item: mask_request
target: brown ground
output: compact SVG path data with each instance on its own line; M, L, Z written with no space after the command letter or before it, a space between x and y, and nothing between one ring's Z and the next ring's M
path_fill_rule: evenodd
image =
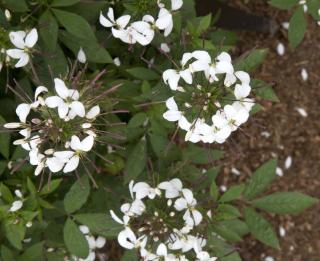
M255 33L241 33L241 40L238 44L237 53L243 53L255 47L260 48L269 48L270 52L264 65L255 73L255 77L268 82L275 82L276 84L274 88L281 102L274 104L264 102L264 111L254 116L252 120L244 128L245 132L249 134L249 138L237 133L234 138L238 146L230 144L226 146L226 151L228 166L224 169L223 184L228 186L232 183L247 179L251 171L275 155L279 158L279 166L284 170L284 176L276 179L270 191L300 191L320 199L320 122L319 118L320 100L320 87L319 83L320 73L320 27L316 25L314 21L310 18L308 31L304 43L294 51L289 50L286 30L282 29L274 36L262 35ZM280 251L269 248L254 240L246 240L240 247L240 252L243 260L248 261L264 260L265 256L271 256L277 261L320 261L320 204L298 216L275 216L268 220L273 220L277 230L281 226L286 227L286 235L280 239L281 247ZM241 8L249 12L273 17L280 23L289 20L288 13L268 7L265 1L256 0L251 2L247 6L240 4ZM281 57L276 52L276 47L279 40L286 45L286 54ZM289 154L293 159L293 164L287 171L284 167L284 161ZM305 67L310 75L308 81L302 81L300 70ZM230 163L243 173L238 177L230 174ZM295 107L302 107L307 111L308 117L304 118L296 111ZM261 136L261 131L267 131L272 135L268 138Z

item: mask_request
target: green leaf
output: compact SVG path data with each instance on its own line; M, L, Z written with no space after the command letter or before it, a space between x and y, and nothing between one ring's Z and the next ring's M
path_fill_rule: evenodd
M223 224L226 226L230 229L234 231L241 237L245 236L246 235L250 232L248 227L246 223L238 219L234 219L230 220L227 220L219 222Z
M145 168L147 155L146 154L147 150L146 145L146 140L144 136L140 141L133 149L129 155L125 166L125 182L127 183L135 179L141 174L144 169Z
M318 199L308 196L298 192L279 192L272 194L253 201L254 206L269 212L280 214L296 214L300 213L306 209L317 203L318 203Z
M40 195L46 195L51 193L55 191L60 185L63 179L55 179L53 180L52 180L44 186L43 187L40 192Z
M307 27L307 23L303 9L302 5L301 7L296 10L290 20L289 24L288 34L290 46L295 49L302 41Z
M218 200L219 194L219 190L218 186L217 186L215 181L212 181L210 188L210 194L214 201L216 202Z
M78 257L78 258L82 258L85 259L89 254L89 248L88 243L85 237L78 227L72 220L68 218L65 224L63 231L64 242L65 242L67 248L70 252L72 254Z
M207 15L203 17L202 16L199 24L199 25L197 29L200 33L204 32L210 27L212 18L212 14L211 13Z
M89 62L98 63L113 63L112 57L110 55L107 50L99 45L98 42L87 39L76 37L69 33L64 31L60 31L59 36L59 37L63 43L65 45L73 52L76 57L78 53L81 46L82 47L86 55Z
M15 260L14 257L13 253L9 248L4 245L2 245L1 248L1 257L3 261L10 261Z
M137 254L135 250L127 250L127 252L126 250L121 258L121 261L138 261L138 259Z
M290 9L294 6L298 4L299 0L270 0L269 3L272 6L277 7L277 8L286 10Z
M10 190L7 186L2 183L0 185L0 190L1 198L5 200L6 202L11 203L13 200L13 196Z
M26 226L21 222L17 224L13 224L12 221L7 221L4 225L4 233L9 242L16 248L20 250L22 249L22 241L24 238Z
M37 243L28 248L20 257L19 255L18 261L23 261L40 260L44 260L44 242L41 242Z
M35 195L37 191L37 190L34 185L30 178L28 176L27 178L27 186L29 191L31 195Z
M220 258L221 261L240 261L242 260L239 254L240 253L234 252L232 253Z
M135 128L140 126L143 125L143 124L148 118L147 114L143 112L142 112L135 114L130 120L127 127L130 128Z
M254 79L251 81L251 85L256 95L266 100L274 101L275 102L279 102L279 100L272 87L270 84L264 82L264 81Z
M10 140L10 134L5 132L2 132L0 135L0 153L7 159L9 158ZM0 125L4 125L6 122L4 118L0 115Z
M4 3L6 7L10 10L17 12L25 12L29 10L25 0L3 0Z
M73 13L56 9L52 9L55 15L62 26L71 34L82 39L86 39L86 41L97 42L97 40L93 31L91 27L87 21L83 18L80 16Z
M241 216L241 214L237 208L231 205L227 204L220 204L216 210L215 211L214 219L221 221L224 220L228 220L237 218Z
M231 230L226 226L222 223L219 223L214 225L213 224L212 229L213 231L225 239L232 242L241 242L242 240L242 238L235 232Z
M67 213L72 213L80 209L86 202L89 196L90 192L90 186L88 177L84 174L80 179L76 181L65 196L64 199L64 206Z
M39 21L39 33L42 39L49 51L54 51L56 48L58 37L58 24L56 20L49 10L47 10L40 16Z
M239 184L241 185L236 185L232 186L223 194L219 200L219 202L229 202L234 200L240 197L243 191L244 191L245 185L243 184Z
M126 70L129 74L138 79L143 80L153 80L160 79L160 76L155 72L151 69L149 69L142 67L137 67L135 68L131 68Z
M79 0L53 0L52 4L50 5L54 7L59 7L70 6L75 4L81 1Z
M261 65L264 60L265 59L268 52L268 49L255 49L243 58L240 58L235 64L235 70L241 70L249 72L255 69L260 65Z
M262 216L256 212L251 208L245 208L244 214L246 222L252 235L258 240L265 244L274 248L280 249L279 248L279 242L275 232L271 224Z
M306 4L307 4L308 9L308 13L312 15L313 19L318 20L320 19L320 16L318 11L320 8L320 0L308 0Z
M78 214L73 217L80 223L89 227L90 231L95 234L97 234L103 236L107 238L113 238L117 236L119 232L123 229L123 226L122 226L114 221L110 216L104 213L88 213L84 214Z
M244 195L247 199L251 199L253 198L264 191L270 184L276 176L275 170L276 172L277 161L276 159L272 159L265 163L254 172L251 178L246 186L244 191Z

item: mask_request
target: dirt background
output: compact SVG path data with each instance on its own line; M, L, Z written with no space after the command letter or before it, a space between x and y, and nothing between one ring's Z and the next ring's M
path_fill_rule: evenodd
M279 103L262 102L264 110L256 115L243 128L248 136L238 132L233 138L234 142L225 145L227 159L221 184L228 186L233 183L247 179L253 170L269 159L276 156L279 160L278 166L283 170L283 177L278 176L268 192L277 191L299 191L320 199L320 92L319 88L320 68L320 27L309 16L308 30L303 43L294 51L289 49L286 29L282 28L274 35L262 34L251 32L240 32L240 40L234 54L241 54L253 48L270 48L266 62L255 72L254 77L274 84L274 89L280 99ZM277 261L320 261L320 205L318 205L298 216L270 216L269 220L273 221L280 239L281 251L274 250L254 240L247 239L244 243L239 245L241 257L246 261L264 260L267 256L272 257ZM280 11L267 5L266 1L253 0L246 5L239 1L229 1L235 6L252 14L273 17L278 24L288 21L290 17L290 13L286 11ZM286 51L282 57L277 54L276 48L279 41L285 45ZM288 156L292 157L292 166L288 169L284 169L285 161ZM309 76L307 81L303 81L301 75L302 68L306 69ZM302 108L308 113L308 117L302 117L295 108ZM238 176L231 174L230 164L242 173ZM278 230L281 225L286 231L286 235L281 237ZM263 136L268 132L270 137Z

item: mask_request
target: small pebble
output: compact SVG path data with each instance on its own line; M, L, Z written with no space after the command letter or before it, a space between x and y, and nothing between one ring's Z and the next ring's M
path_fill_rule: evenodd
M280 42L279 44L278 42L277 49L277 53L281 56L283 56L285 52L285 48L283 44Z
M277 167L276 170L276 175L278 175L280 177L284 176L283 175L283 170L279 167Z
M288 169L292 166L292 157L290 156L288 156L285 161L285 168Z
M304 109L300 107L297 107L295 108L298 113L303 117L307 117L308 115L305 109Z
M279 234L282 238L283 237L286 235L286 231L284 227L280 226L279 229Z
M241 173L239 170L233 167L232 166L231 173L237 176L239 176Z
M301 76L303 81L307 81L308 79L308 73L306 69L304 67L301 71Z

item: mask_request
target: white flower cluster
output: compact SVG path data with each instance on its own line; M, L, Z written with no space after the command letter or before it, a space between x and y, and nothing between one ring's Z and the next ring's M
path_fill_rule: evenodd
M136 21L129 24L131 17L130 15L124 15L116 19L115 20L113 8L110 7L106 18L101 12L100 17L100 24L105 27L111 28L113 36L128 44L133 44L138 43L144 46L151 43L155 35L156 30L163 31L165 38L172 32L173 26L173 20L172 13L180 9L183 4L183 0L171 0L171 8L169 11L162 2L159 0L158 1L159 12L156 20L152 15L148 14L144 15L141 21Z
M29 161L31 165L37 166L35 170L35 175L39 175L46 166L50 171L54 173L62 170L66 173L73 171L77 168L81 157L91 150L94 144L96 136L95 130L93 124L96 118L100 113L100 107L97 105L91 108L89 103L85 103L80 102L81 96L78 90L67 88L63 80L56 78L54 79L56 95L52 96L45 95L49 90L43 86L38 87L35 92L35 100L31 103L22 103L16 109L20 122L6 123L4 127L10 129L20 129L19 133L24 137L13 142L14 145L21 145L21 147L29 152ZM33 111L39 114L41 118L35 117L27 121L28 116ZM80 140L81 136L85 138Z
M83 225L79 227L80 231L84 234L89 246L89 253L88 257L84 259L76 257L77 256L72 256L72 259L75 261L92 261L96 260L96 253L95 251L104 247L106 243L106 239L103 237L99 236L95 238L94 236L90 234L90 231L88 227Z
M202 235L195 231L199 226L203 220L203 216L197 208L197 201L193 196L191 189L184 188L182 182L176 178L169 181L163 182L154 187L144 182L139 182L135 184L132 180L129 185L129 188L132 199L132 203L126 203L121 206L121 210L124 215L122 219L117 216L111 209L110 213L112 218L118 223L125 227L118 235L118 241L121 246L127 249L138 249L143 260L165 260L170 261L189 260L187 255L192 255L190 260L209 261L214 261L217 257L210 257L209 253L203 250L206 244L206 240Z
M163 81L177 94L166 101L167 110L162 116L167 120L173 122L178 122L178 126L182 129L187 131L185 139L195 143L201 141L207 143L224 143L230 134L247 121L249 117L249 113L254 104L254 100L248 97L251 91L249 74L243 71L234 71L231 58L229 54L225 52L220 53L213 61L207 51L198 50L191 53L185 53L177 69L168 69L163 74ZM179 95L183 97L180 108L178 106L175 99ZM181 86L181 77L183 81L183 86ZM187 96L190 100L184 100ZM225 101L231 101L231 104Z
M22 31L10 32L9 37L11 42L16 48L7 50L6 53L8 56L14 59L18 59L18 61L15 65L16 68L23 67L27 65L29 63L30 59L30 55L32 51L32 49L37 42L38 40L38 35L37 30L34 28L28 32ZM5 51L4 48L1 52ZM2 64L1 63L0 70L2 66Z

